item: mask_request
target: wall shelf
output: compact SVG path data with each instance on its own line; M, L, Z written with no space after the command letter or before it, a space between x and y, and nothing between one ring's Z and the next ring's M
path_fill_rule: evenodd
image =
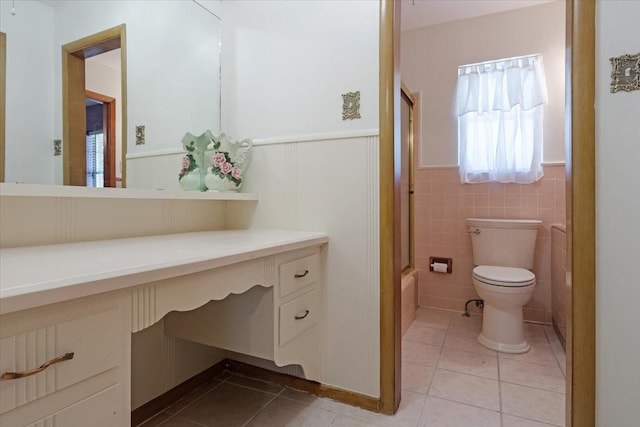
M74 186L31 184L20 184L0 183L0 196L25 197L59 197L82 198L139 199L173 200L244 201L259 201L259 194L251 193L217 192L193 192L169 190L124 188L90 188Z

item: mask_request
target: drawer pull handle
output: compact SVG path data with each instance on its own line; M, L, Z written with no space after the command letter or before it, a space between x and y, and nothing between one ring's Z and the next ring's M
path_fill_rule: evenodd
M305 270L304 273L300 274L297 273L295 274L294 275L295 278L302 278L308 275L309 271L310 270Z
M304 319L305 318L309 315L310 311L307 309L303 315L295 315L295 319L298 320Z
M42 364L39 368L17 372L4 372L0 378L1 382L2 381L12 380L29 376L36 374L45 370L49 367L54 364L73 359L74 355L73 351L60 356L55 358Z

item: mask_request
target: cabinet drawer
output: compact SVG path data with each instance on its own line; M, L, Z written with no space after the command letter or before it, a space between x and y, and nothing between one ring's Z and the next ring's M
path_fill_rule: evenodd
M27 377L4 381L0 381L0 413L4 413L115 367L119 365L122 346L122 313L118 307L110 310L56 324L0 339L0 373L25 371L39 367L46 362L70 352L74 353L73 359L54 364L43 371Z
M319 303L318 294L318 290L313 290L281 306L279 310L279 344L282 346L301 333L317 323L318 317L318 309Z
M317 254L307 256L280 265L279 270L280 297L283 297L312 284L316 282L318 274L319 263Z
M116 385L92 395L87 398L69 406L43 419L29 425L28 427L63 426L81 426L102 427L125 426L130 415L122 413L122 405L121 403L123 391L121 385Z

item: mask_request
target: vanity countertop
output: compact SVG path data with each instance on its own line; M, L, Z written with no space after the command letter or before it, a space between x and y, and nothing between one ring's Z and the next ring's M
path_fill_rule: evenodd
M87 296L221 267L279 253L327 243L329 238L325 233L279 230L248 229L198 232L50 245L2 249L0 253L0 314L4 314Z

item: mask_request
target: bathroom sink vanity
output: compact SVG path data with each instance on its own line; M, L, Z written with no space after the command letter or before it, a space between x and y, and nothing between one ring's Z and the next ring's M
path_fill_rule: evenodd
M131 334L148 327L164 318L166 333L172 336L274 361L276 365L300 364L309 380L322 380L321 326L323 303L322 261L328 238L325 233L276 230L238 230L207 231L1 249L0 255L0 375L0 425L93 425L100 426L129 425L131 408Z

